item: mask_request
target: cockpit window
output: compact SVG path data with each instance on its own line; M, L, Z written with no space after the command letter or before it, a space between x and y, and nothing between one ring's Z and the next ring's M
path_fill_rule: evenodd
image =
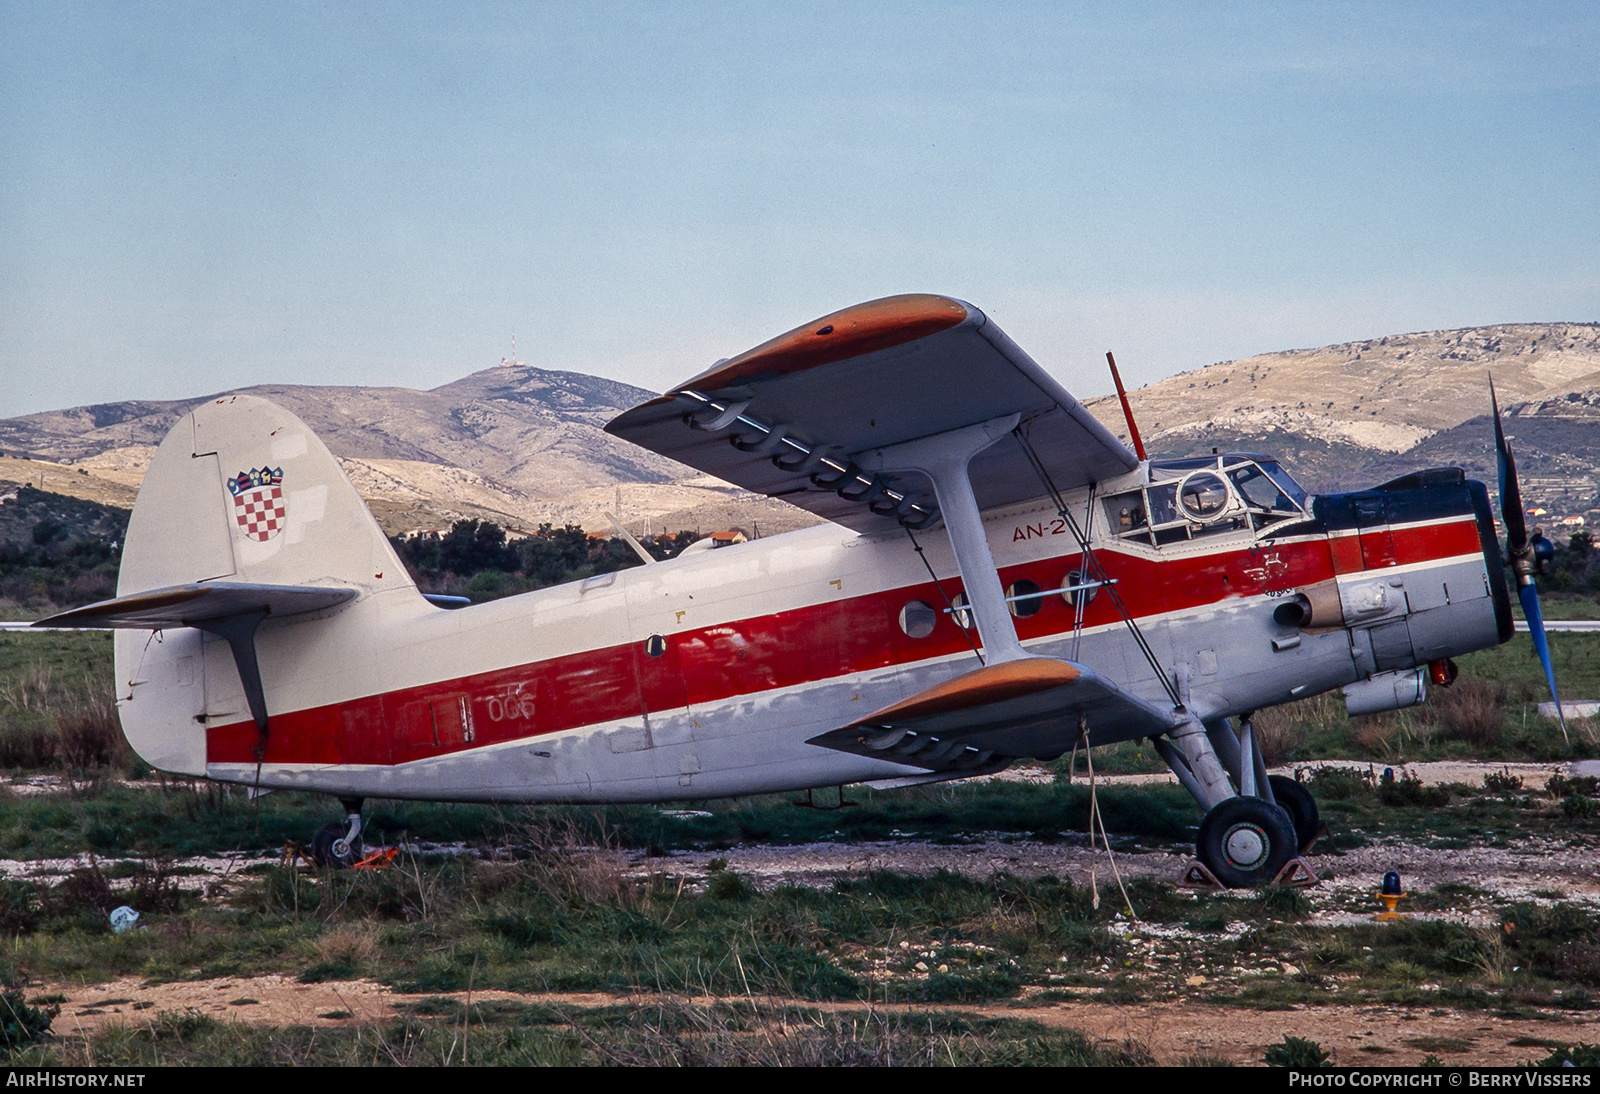
M1229 475L1241 495L1252 509L1273 512L1298 513L1298 507L1285 493L1276 480L1267 474L1264 469L1254 464L1230 469Z
M1268 525L1302 517L1307 494L1275 461L1246 454L1232 454L1150 463L1151 483L1142 489L1104 498L1108 521L1117 536L1158 546L1221 533L1251 529L1259 532Z
M1277 463L1272 461L1260 461L1259 466L1295 504L1299 510L1304 511L1308 498L1306 491Z

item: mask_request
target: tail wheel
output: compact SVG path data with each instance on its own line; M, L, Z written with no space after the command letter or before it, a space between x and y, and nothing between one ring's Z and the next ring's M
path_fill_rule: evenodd
M1294 827L1298 851L1303 852L1307 850L1318 834L1320 823L1319 811L1313 796L1301 783L1285 776L1271 775L1269 781L1274 799L1289 815Z
M1197 847L1198 857L1217 879L1230 888L1243 888L1271 881L1297 853L1295 826L1286 810L1259 798L1235 797L1223 801L1207 813L1200 826Z
M310 843L311 857L321 867L338 867L349 866L359 859L362 850L359 836L353 847L345 842L346 823L330 823L318 829Z

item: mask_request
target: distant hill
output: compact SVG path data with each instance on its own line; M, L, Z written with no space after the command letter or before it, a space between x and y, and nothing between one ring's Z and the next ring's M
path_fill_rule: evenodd
M117 543L125 536L129 514L127 510L103 505L94 502L42 491L28 485L0 482L0 545L63 547L79 541ZM45 531L39 531L41 523L45 525Z
M1600 323L1517 324L1406 334L1223 362L1165 379L1129 394L1151 455L1178 456L1224 449L1276 454L1313 491L1359 488L1424 466L1457 465L1491 481L1494 476L1487 379L1493 373L1531 507L1548 508L1552 517L1600 515ZM604 422L654 393L602 378L519 365L486 369L434 389L264 385L243 390L280 402L300 416L325 440L390 534L476 517L517 529L571 521L597 532L610 528L605 513L615 508L633 531L713 530L733 526L770 533L815 523L814 517L783 502L742 491L603 433ZM0 420L0 477L126 508L166 429L209 395L186 400L101 404ZM1090 400L1090 409L1119 436L1127 431L1115 398Z
M624 410L654 396L653 392L597 377L518 366L486 369L432 390L264 384L240 390L278 402L305 420L330 447L389 533L447 526L459 518L488 519L513 528L572 520L594 530L610 528L604 512L617 508L635 530L721 529L731 523L757 523L769 533L816 523L813 517L789 505L749 494L606 434L602 425ZM24 454L85 470L96 478L137 487L161 439L175 421L216 393L183 400L99 404L0 420L0 449L8 458Z

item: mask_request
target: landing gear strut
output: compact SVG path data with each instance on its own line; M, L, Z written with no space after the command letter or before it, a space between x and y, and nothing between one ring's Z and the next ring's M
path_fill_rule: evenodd
M310 846L311 857L320 866L350 866L361 859L363 850L361 838L362 826L361 799L342 799L341 803L345 808L347 817L345 822L325 825L313 835Z
M1237 738L1226 719L1202 726L1192 720L1166 737L1152 740L1181 782L1207 811L1197 837L1196 856L1217 881L1231 889L1271 882L1316 838L1320 825L1315 799L1299 783L1281 776L1268 776L1248 717Z

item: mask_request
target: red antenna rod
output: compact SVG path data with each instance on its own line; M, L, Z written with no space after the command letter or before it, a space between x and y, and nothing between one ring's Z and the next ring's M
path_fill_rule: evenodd
M1143 462L1148 459L1123 385L1112 352L1107 351L1106 355L1121 404L1130 432L1133 447L1138 458Z

